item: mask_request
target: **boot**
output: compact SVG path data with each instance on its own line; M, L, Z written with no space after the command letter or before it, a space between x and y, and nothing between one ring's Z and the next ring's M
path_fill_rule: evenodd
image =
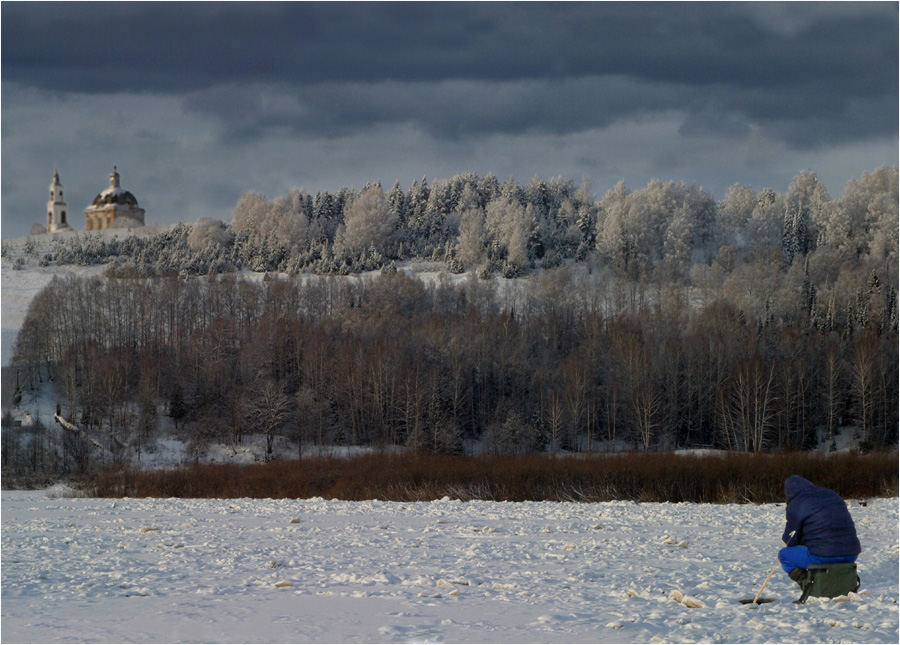
M799 567L795 567L789 574L789 577L799 585L802 589L804 585L803 584L807 577L808 571L805 569Z
M793 601L793 604L804 604L808 596L809 584L808 570L796 566L789 574L789 577L797 583L800 588L802 593L800 599Z

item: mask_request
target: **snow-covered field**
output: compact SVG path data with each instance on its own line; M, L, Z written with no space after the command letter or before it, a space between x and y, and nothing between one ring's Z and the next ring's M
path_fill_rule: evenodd
M898 499L881 499L850 503L864 549L859 561L862 589L844 602L817 599L796 606L797 588L779 569L762 595L778 599L766 605L743 605L738 600L754 597L774 564L783 523L784 505L604 504L463 502L404 503L297 500L94 499L54 497L45 492L3 491L2 504L2 642L728 642L898 642Z
M753 598L775 562L783 521L784 505L594 504L460 502L448 500L416 504L306 500L101 500L60 496L57 491L3 491L0 548L2 584L0 639L7 642L898 642L898 499L870 500L866 506L850 502L864 550L859 561L862 589L844 602L810 600L804 607L790 604L799 594L795 585L778 570L763 594L777 600L761 606L740 604L739 599ZM22 271L13 271L9 259L2 262L2 364L7 365L30 300L55 275L101 273L104 267L38 267L32 262ZM54 398L36 395L29 409L49 419ZM164 443L149 461L164 466L180 449Z

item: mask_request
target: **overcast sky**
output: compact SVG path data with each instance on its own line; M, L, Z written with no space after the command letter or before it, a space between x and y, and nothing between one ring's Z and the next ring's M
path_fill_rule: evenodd
M2 2L2 237L26 236L33 222L44 223L49 182L58 167L73 226L84 229L84 208L106 186L113 164L147 213L147 223L192 221L204 215L228 220L240 194L251 189L274 198L300 186L312 193L380 181L388 189L398 178L405 190L415 178L446 178L469 171L527 182L534 176L588 178L599 198L621 178L634 190L654 178L697 182L719 199L734 182L783 192L801 169L812 168L835 198L850 178L898 160L898 3L459 3L54 3Z

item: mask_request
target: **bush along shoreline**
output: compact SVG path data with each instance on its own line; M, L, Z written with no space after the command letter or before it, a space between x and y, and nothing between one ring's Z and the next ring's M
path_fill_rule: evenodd
M827 456L794 452L767 454L727 454L719 456L685 456L668 453L552 457L544 455L510 457L399 456L375 454L351 458L321 458L275 461L261 465L197 465L159 471L108 470L83 480L77 485L84 494L101 497L261 498L322 498L352 501L372 500L418 502L448 498L461 500L593 502L618 501L686 503L768 503L784 501L784 479L796 473L849 499L898 496L898 453L847 454Z

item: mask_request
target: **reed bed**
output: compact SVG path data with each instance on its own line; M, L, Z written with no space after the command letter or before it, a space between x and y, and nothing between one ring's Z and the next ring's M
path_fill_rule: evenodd
M159 471L107 470L81 482L81 489L92 496L107 497L256 498L319 498L347 500L428 501L448 497L461 500L598 502L624 499L640 502L759 503L784 501L783 480L796 473L818 485L833 489L846 498L892 497L898 494L898 453L820 455L805 453L757 454L727 454L719 456L687 456L665 453L611 455L488 457L410 456L374 454L351 458L309 458L250 465L197 465Z

